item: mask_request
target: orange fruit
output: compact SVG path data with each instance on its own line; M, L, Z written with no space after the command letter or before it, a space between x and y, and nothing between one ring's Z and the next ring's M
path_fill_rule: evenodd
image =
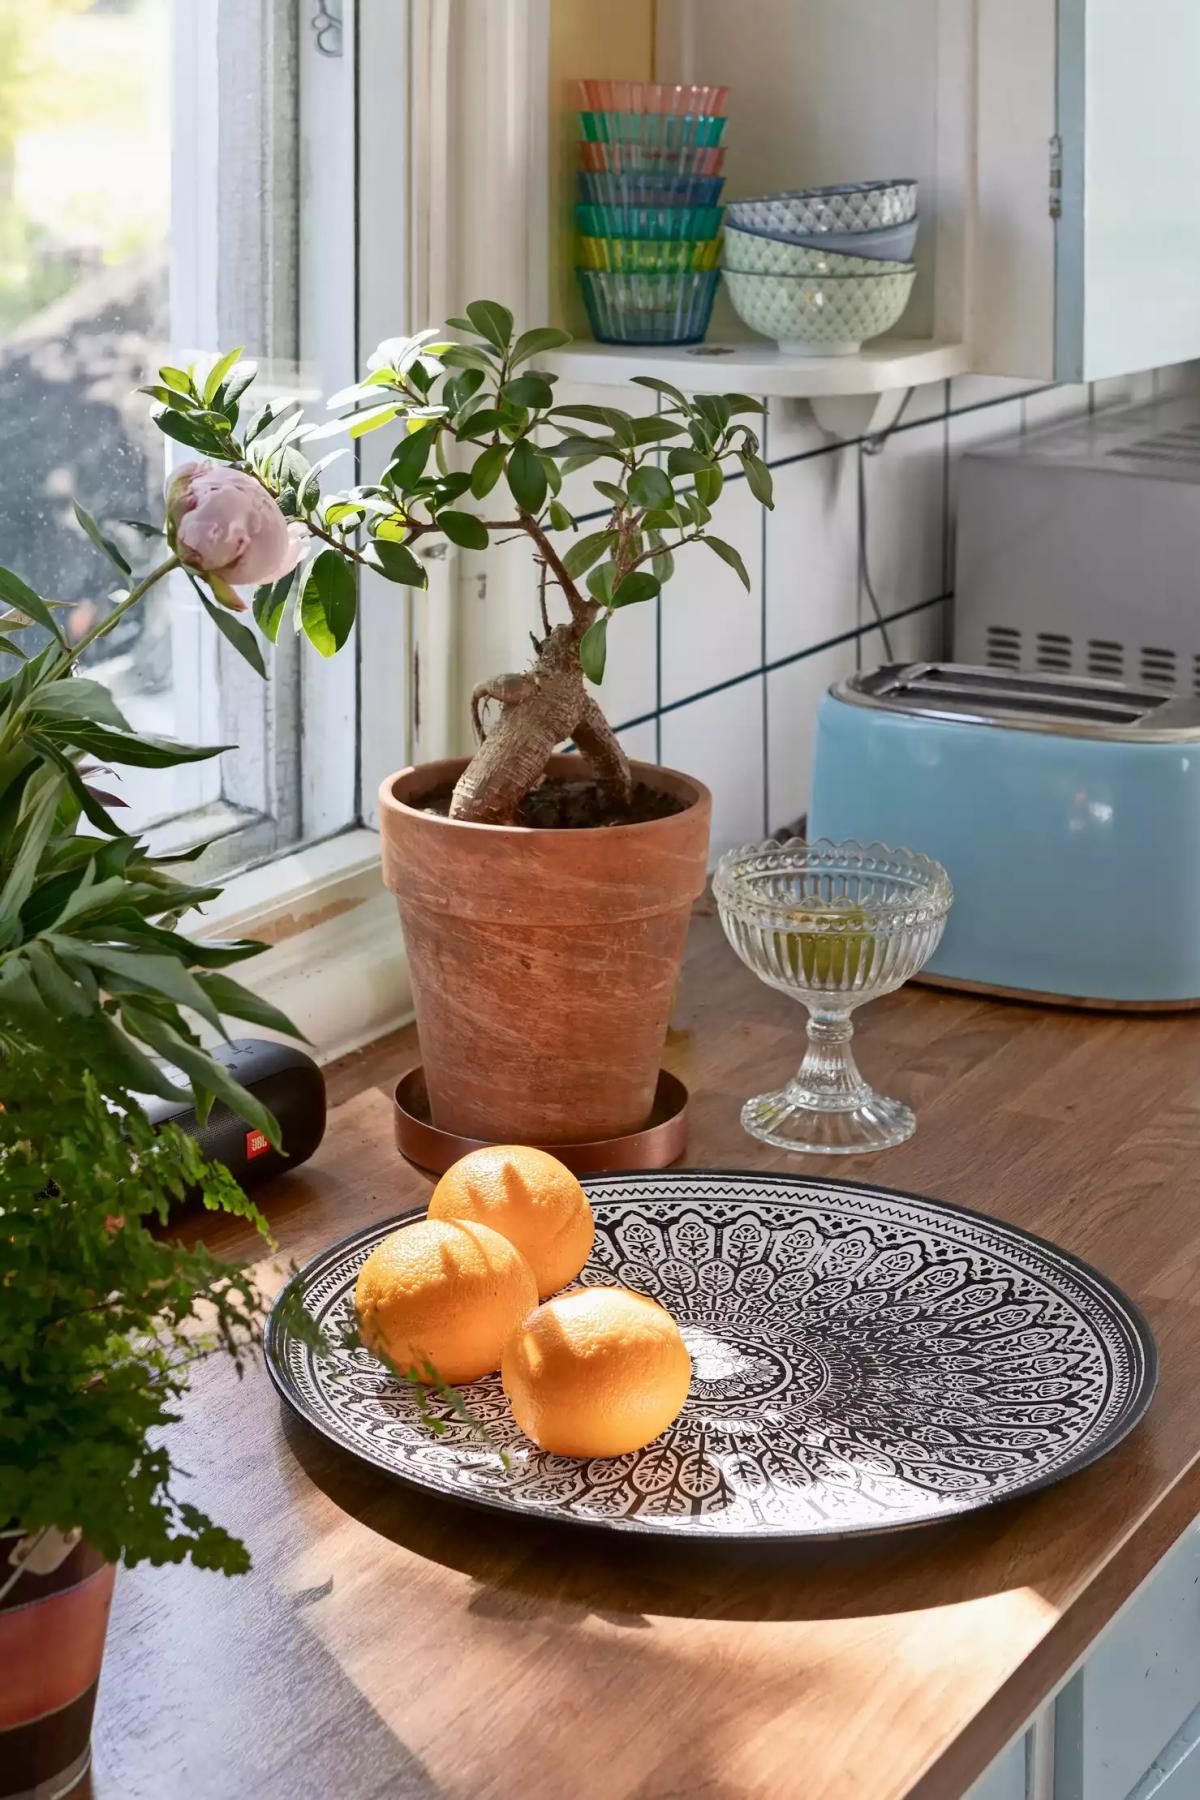
M508 1239L480 1224L423 1220L396 1230L373 1249L361 1267L355 1287L355 1305L364 1341L405 1371L412 1369L428 1386L438 1379L452 1384L470 1381L498 1369L503 1343L537 1303L536 1282L527 1261Z
M677 1417L686 1399L691 1377L690 1358L674 1318L655 1301L623 1288L575 1288L539 1306L516 1330L503 1348L501 1378L517 1425L544 1451L581 1458L616 1456L646 1446Z
M562 1163L545 1151L525 1146L505 1145L481 1148L460 1159L440 1178L429 1203L429 1218L471 1220L492 1227L516 1245L534 1270L540 1299L555 1293L577 1277L591 1252L595 1227L589 1203L579 1181Z

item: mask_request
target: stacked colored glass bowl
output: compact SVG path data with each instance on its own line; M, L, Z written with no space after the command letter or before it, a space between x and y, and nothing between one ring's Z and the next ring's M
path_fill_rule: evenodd
M916 272L911 260L919 226L916 181L886 180L775 193L731 203L722 262L731 303L742 321L796 355L856 354L863 342L890 330L908 304Z
M581 80L580 161L576 218L580 234L577 273L595 340L615 344L689 344L704 339L720 276L725 111L727 87Z

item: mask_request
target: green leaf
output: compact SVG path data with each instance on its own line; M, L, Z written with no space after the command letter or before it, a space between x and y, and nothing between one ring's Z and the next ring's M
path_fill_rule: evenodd
M470 490L475 498L482 499L493 489L504 470L508 451L507 444L496 444L484 450L475 460L470 475Z
M149 1008L128 1002L121 1007L123 1021L139 1037L168 1061L182 1070L193 1083L221 1100L249 1125L262 1131L275 1148L280 1148L278 1123L262 1104L229 1075L227 1070L200 1047L184 1038Z
M115 838L124 837L123 829L111 816L99 800L90 790L79 771L66 753L50 739L38 733L31 732L26 741L43 759L51 762L63 772L73 796L88 819L97 829Z
M441 360L446 366L463 369L478 370L487 375L495 375L497 371L493 359L484 351L474 346L454 344L450 346L442 353Z
M707 545L722 561L735 570L747 592L751 591L751 582L741 555L733 546L715 536L704 536L699 540Z
M692 403L694 409L713 426L717 432L723 431L728 422L732 412L731 404L726 397L713 394L701 394L694 397Z
M553 408L550 415L551 419L565 418L581 420L588 423L607 424L609 409L594 404L580 404L578 405L560 405Z
M695 472L695 486L696 492L702 503L709 507L715 505L721 494L724 483L723 473L717 465L713 464L709 468Z
M673 476L704 471L712 467L712 458L697 450L681 446L672 448L668 453L667 462L668 472Z
M510 365L515 367L525 360L542 352L562 347L571 341L571 333L556 328L540 327L523 332L517 339L510 354Z
M192 393L192 381L185 371L168 365L159 369L158 373L162 382L169 388L180 394L187 395Z
M29 716L41 719L88 720L127 732L131 730L129 723L114 702L108 689L96 681L71 675L34 690L27 704Z
M767 408L762 400L740 393L731 393L723 396L725 402L728 407L730 416L742 413L749 413L766 414Z
M437 515L436 523L450 540L461 547L476 550L485 550L490 539L485 523L476 516L462 511L446 510Z
M476 369L465 369L456 376L451 377L446 380L441 393L442 402L453 412L457 411L477 394L485 379L483 371Z
M656 392L667 396L686 411L690 410L686 396L679 388L664 380L650 376L636 376L631 379L637 384Z
M540 374L530 373L504 383L501 391L503 398L510 403L532 409L548 407L553 401L553 389L549 380Z
M671 528L682 529L684 522L684 509L688 496L680 495L672 507L649 509L644 513L642 521L644 527L647 531L658 532Z
M660 592L661 583L654 575L644 571L637 570L630 573L614 588L611 603L614 608L655 598Z
M170 438L206 455L228 460L232 452L231 440L224 439L210 426L190 416L169 408L162 408L152 412L152 419L157 428Z
M70 743L105 762L126 766L164 768L207 759L221 754L230 745L194 746L146 734L128 735L87 722L52 721L45 724L44 733L55 740Z
M379 564L381 573L388 579L398 584L418 588L426 588L428 581L427 572L406 545L396 543L376 538L373 543L374 552Z
M439 427L435 424L421 426L400 442L386 471L386 478L401 492L408 492L423 475Z
M656 553L652 559L651 566L653 572L661 584L666 583L674 573L674 559L659 530L649 530L648 535L650 542Z
M514 321L512 312L501 304L490 300L479 300L468 303L465 313L473 329L503 355L511 342Z
M263 1028L276 1031L289 1037L306 1041L291 1020L277 1008L227 976L219 973L203 973L196 978L221 1015L243 1020Z
M578 539L567 548L562 559L567 574L574 579L586 573L617 541L616 530L605 530L591 533Z
M549 522L552 529L557 530L568 530L574 528L575 520L568 510L557 499L550 502L549 513Z
M66 640L49 606L19 577L7 568L0 566L0 598L51 633L59 644L65 644Z
M0 946L12 943L20 929L20 913L33 888L42 855L56 825L56 814L64 783L64 776L58 771L44 770L39 777L40 786L36 797L29 804L19 827L19 846L7 869L7 875L0 893Z
M226 639L243 658L263 679L267 679L267 669L257 640L251 630L229 611L216 605L201 593L199 597L205 611Z
M174 955L148 954L143 950L129 950L94 944L87 939L50 932L44 940L67 968L79 962L97 970L107 986L118 980L123 988L160 996L195 1012L217 1030L221 1029L219 1016L214 1003Z
M637 444L641 445L682 434L686 428L681 422L661 415L632 418L632 426Z
M768 465L757 456L747 453L739 453L739 460L744 471L749 488L755 499L768 509L773 509L773 479Z
M615 484L596 478L591 485L604 497L608 499L617 507L623 507L627 504L628 496L623 488Z
M357 606L357 591L354 570L336 550L326 549L314 562L301 596L300 613L302 629L309 640L323 657L331 657L345 644L354 625Z
M607 608L611 605L616 570L610 561L593 568L587 575L586 584L588 591L597 602Z
M585 676L597 686L602 682L606 663L606 639L608 619L607 614L597 619L587 630L580 641L579 650L580 662Z
M273 584L264 585L257 588L253 599L253 614L260 629L270 642L276 643L289 598L296 582L298 571L294 570Z
M507 468L508 485L519 506L529 513L537 515L546 499L547 480L544 468L527 439L521 439L513 448L509 456Z
M556 463L549 457L538 450L537 453L546 476L550 493L556 496L562 491L563 477Z
M645 466L635 469L629 476L627 486L630 499L636 506L651 509L671 506L674 497L671 483L664 471L652 466Z
M202 397L205 407L212 407L218 392L226 378L244 354L244 347L240 347L221 356L209 373L205 381Z

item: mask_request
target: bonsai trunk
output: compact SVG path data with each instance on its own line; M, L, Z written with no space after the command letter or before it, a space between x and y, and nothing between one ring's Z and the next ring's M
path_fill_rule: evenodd
M596 701L588 694L580 658L580 640L601 609L581 596L547 538L529 515L523 513L519 525L534 539L544 573L551 571L571 607L571 622L550 627L543 608L546 636L535 640L536 660L528 671L501 675L476 687L472 697L472 718L481 746L455 787L449 817L471 823L512 824L521 801L538 785L557 746L572 738L600 781L611 787L626 807L632 798L633 780L628 760ZM485 734L481 708L489 700L501 707L499 720Z

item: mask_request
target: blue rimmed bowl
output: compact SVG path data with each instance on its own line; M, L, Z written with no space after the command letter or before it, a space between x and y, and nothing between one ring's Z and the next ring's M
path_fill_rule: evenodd
M903 224L864 231L835 231L804 233L752 230L750 234L823 252L867 258L871 260L908 263L912 261L919 225L919 220L915 218ZM730 225L741 232L748 229L744 224L739 225L733 216L734 208L732 203L727 209Z
M731 221L739 228L796 236L837 232L863 232L904 225L917 217L917 181L905 179L789 190L735 201L730 207Z

